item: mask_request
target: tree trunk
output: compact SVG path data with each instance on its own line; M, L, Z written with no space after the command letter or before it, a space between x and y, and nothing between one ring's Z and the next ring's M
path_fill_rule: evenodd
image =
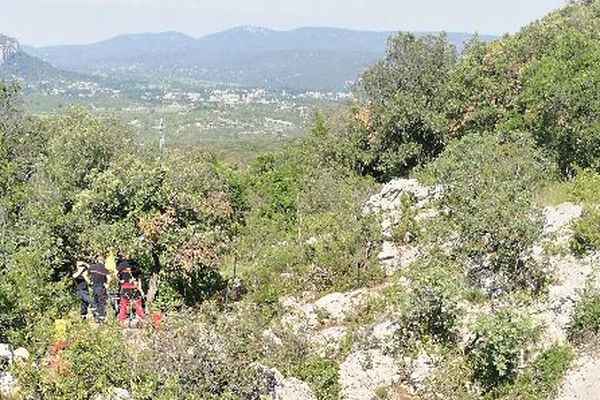
M154 272L151 276L150 281L149 279L148 289L146 297L146 301L147 307L149 307L150 308L158 292L158 290L160 282L160 277L159 273Z
M146 303L149 308L152 304L158 292L160 281L160 276L161 266L159 257L156 251L152 251L153 271L148 284L148 289L146 299Z

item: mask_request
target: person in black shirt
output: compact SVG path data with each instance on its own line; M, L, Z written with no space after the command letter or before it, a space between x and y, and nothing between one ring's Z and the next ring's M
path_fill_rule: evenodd
M90 265L88 272L92 283L94 311L95 322L102 323L106 320L106 303L108 298L108 294L107 290L111 279L110 273L104 265L104 256L102 255L98 257L97 263Z
M88 264L77 260L76 269L72 276L74 278L78 296L80 300L80 317L83 319L87 318L89 308L92 302L92 301L89 295L88 285L89 281L88 270Z

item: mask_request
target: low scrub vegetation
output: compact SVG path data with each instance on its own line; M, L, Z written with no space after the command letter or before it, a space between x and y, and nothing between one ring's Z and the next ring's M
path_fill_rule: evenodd
M354 89L356 103L330 118L318 113L312 131L302 140L252 159L245 167L233 168L196 147L168 149L162 166L153 150L138 143L123 124L76 107L56 116L32 117L21 106L18 88L0 83L0 340L32 348L32 360L12 368L25 398L89 398L119 388L127 389L134 399L258 399L267 391L259 373L260 363L306 382L319 400L337 399L341 391L340 368L346 355L364 345L365 330L383 317L398 323L393 356L404 362L420 351L436 352L445 376L433 374L421 391L456 399L506 398L543 399L552 395L573 357L569 346L553 346L530 358L540 330L519 305L540 302L551 278L542 259L532 257L532 248L540 239L544 225L540 195L554 186L560 197L584 204L583 217L574 224L573 251L582 254L600 249L600 197L598 31L600 1L573 2L518 33L488 44L474 38L460 57L443 35L419 37L409 34L395 34L383 59L365 72ZM71 275L75 259L88 259L104 250L130 254L143 269L148 308L168 316L160 330L125 331L111 324L92 327L71 317L75 304ZM401 214L390 239L401 245L419 245L428 254L387 278L376 256L381 246L381 221L364 211L365 200L377 189L377 182L409 175L439 189L429 205L436 211L426 218L418 218L422 206L408 196L402 199ZM326 294L359 289L375 288L385 295L352 307L340 348L332 356L318 355L304 330L283 324L284 297L310 302ZM575 307L569 330L570 343L579 347L600 331L600 300L596 292L588 292ZM72 321L69 330L59 338L65 346L52 349L58 338L49 335L54 320ZM328 318L315 311L320 324Z

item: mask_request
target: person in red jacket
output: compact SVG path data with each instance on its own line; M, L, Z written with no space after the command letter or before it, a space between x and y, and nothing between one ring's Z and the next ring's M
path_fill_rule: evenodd
M123 323L127 317L127 309L130 301L132 302L137 316L141 319L145 319L145 314L143 308L142 299L143 295L141 277L140 271L135 262L125 259L117 261L117 273L120 284L120 289L119 312L118 317Z

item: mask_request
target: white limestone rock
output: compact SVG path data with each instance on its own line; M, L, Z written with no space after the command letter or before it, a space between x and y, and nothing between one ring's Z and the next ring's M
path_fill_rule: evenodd
M12 347L10 344L6 344L2 343L1 345L0 343L0 370L2 370L3 366L6 366L13 362L13 354Z
M584 355L575 361L575 364L567 374L557 400L589 400L600 399L600 357L592 355Z
M399 382L401 377L399 368L393 358L385 354L381 350L376 349L352 352L340 366L340 400L361 400L372 399L379 388L388 387Z
M15 378L9 373L0 371L0 398L5 399L3 398L8 398L14 394L16 390L17 386L17 382Z
M259 377L262 381L271 400L316 400L316 398L309 386L304 382L296 378L285 378L276 368L269 368L259 363L254 363L254 367Z
M93 400L129 400L132 398L130 394L126 389L120 388L113 388L106 394L96 394L93 398Z
M555 206L545 207L546 223L544 229L544 234L549 234L554 233L566 227L568 227L571 222L581 217L583 209L580 205L568 202Z
M22 362L26 361L30 358L30 354L28 350L22 347L19 347L13 351L13 361L18 362Z
M266 329L268 330L263 331L261 335L263 339L265 344L269 345L271 347L281 347L283 344L282 340L270 329Z
M368 293L365 289L360 289L354 291L342 293L333 293L325 296L318 300L314 304L314 308L317 309L323 310L330 320L342 320L346 316L348 312L352 310L362 302L367 297Z
M343 326L332 326L319 331L311 338L311 342L314 349L321 357L326 357L335 355L340 349L341 344L344 337L347 332L347 328Z
M427 187L423 186L415 179L394 179L384 185L379 193L371 197L368 201L365 208L365 213L372 212L378 213L383 212L389 212L400 207L402 195L408 194L414 197L418 203L423 203L434 191Z

